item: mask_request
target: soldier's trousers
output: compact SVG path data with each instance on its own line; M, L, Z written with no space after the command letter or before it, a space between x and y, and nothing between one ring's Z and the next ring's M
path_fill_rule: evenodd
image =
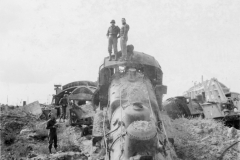
M49 146L48 147L50 151L52 147L52 144L54 144L54 147L56 150L57 146L57 135L55 134L56 135L51 135L51 133L48 137L49 141Z
M114 52L115 56L116 55L118 51L117 48L118 38L113 36L110 36L108 40L108 52L111 53L112 53L112 46L114 50Z
M122 53L122 58L126 58L127 56L127 44L128 38L127 36L124 40L123 37L121 37L120 42L121 49Z
M62 114L60 118L60 119L64 119L65 121L66 117L66 106L62 106Z

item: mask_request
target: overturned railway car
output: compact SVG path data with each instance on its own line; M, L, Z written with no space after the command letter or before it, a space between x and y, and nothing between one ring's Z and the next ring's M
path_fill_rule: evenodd
M167 99L163 104L163 109L166 110L169 116L174 119L180 117L178 116L183 116L188 117L197 116L201 115L206 118L220 120L222 121L228 126L234 127L240 129L240 113L239 109L240 109L239 100L240 94L235 92L230 92L230 89L220 82L215 78L212 78L212 79L204 81L200 83L196 84L184 93L184 96L180 96Z
M197 100L188 98L182 96L178 96L176 97L168 98L167 100L163 102L163 108L172 119L175 119L181 117L197 117L201 115L203 115L203 110L201 106L198 102Z
M133 51L131 60L127 61L109 61L109 57L106 57L99 69L99 88L94 101L95 105L98 105L103 114L97 118L94 118L95 121L93 127L93 136L101 136L104 142L102 147L105 148L105 160L128 160L132 159L141 160L174 160L176 156L172 145L169 141L170 138L167 134L167 128L164 124L162 118L162 95L166 93L167 87L162 84L162 77L163 73L159 64L152 56L139 52ZM102 121L104 122L101 126L97 124Z

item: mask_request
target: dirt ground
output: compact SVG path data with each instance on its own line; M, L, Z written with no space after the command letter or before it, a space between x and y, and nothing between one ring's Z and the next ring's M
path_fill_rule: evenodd
M91 147L91 136L81 137L82 129L78 127L73 127L68 125L68 120L64 123L58 123L58 130L57 128L58 136L58 151L56 152L53 147L53 154L50 155L48 149L48 137L47 139L48 131L45 129L46 125L46 120L41 120L37 119L32 115L26 113L19 109L16 109L5 112L1 112L0 119L1 135L1 139L0 143L1 147L1 160L21 160L30 159L47 160L54 159L58 160L62 159L66 160L71 159L78 159L82 160L89 159L86 157L91 155L88 152Z
M1 149L1 159L21 159L21 157L25 157L26 160L26 158L32 151L37 150L41 153L47 153L45 149L41 146L44 146L46 142L46 138L47 136L45 131L45 133L41 130L39 130L35 127L44 122L40 121L38 121L35 117L28 114L18 109L13 109L15 110L10 110L7 112L1 112L0 121L1 121L0 126L1 124L1 143L0 141Z
M52 159L57 160L64 160L77 159L79 160L96 159L98 158L91 157L91 153L97 148L92 147L91 135L81 137L82 129L76 126L76 127L69 126L67 122L63 123L59 123L58 134L58 141L59 147L57 152L53 150L53 154L49 155L47 146L48 144L46 125L46 121L38 120L33 116L25 113L17 109L6 112L1 112L0 120L1 126L1 160L16 159L23 159L48 160ZM224 126L221 122L217 122L213 120L194 118L192 119L180 118L175 120L170 120L173 132L175 150L179 158L185 160L222 160L232 160L236 160L240 159L240 144L238 143L226 150L228 147L240 140L240 131L235 129Z
M231 128L224 126L222 122L219 122L209 119L193 118L195 119L178 118L180 119L172 120L172 123L175 129L175 145L176 151L179 157L180 158L186 160L222 160L220 159L227 160L240 160L240 143L236 143L240 140L240 131L235 129L236 128ZM226 150L229 146L235 143L230 149Z

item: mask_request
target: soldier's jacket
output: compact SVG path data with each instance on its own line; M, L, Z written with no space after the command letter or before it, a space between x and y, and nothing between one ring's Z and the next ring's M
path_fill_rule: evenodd
M111 26L108 28L107 35L107 36L112 35L113 36L117 36L119 34L120 30L121 29L117 26Z
M65 97L63 97L60 101L59 103L63 106L67 106L68 104L68 99Z
M57 128L53 127L56 123L56 120L49 119L51 120L48 120L46 129L49 129L49 136L54 135L58 134L56 133L56 129Z

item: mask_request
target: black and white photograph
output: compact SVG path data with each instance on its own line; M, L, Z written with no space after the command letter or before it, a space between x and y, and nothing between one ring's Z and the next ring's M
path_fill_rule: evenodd
M7 160L240 160L240 0L234 0L57 0L0 0L0 160Z

